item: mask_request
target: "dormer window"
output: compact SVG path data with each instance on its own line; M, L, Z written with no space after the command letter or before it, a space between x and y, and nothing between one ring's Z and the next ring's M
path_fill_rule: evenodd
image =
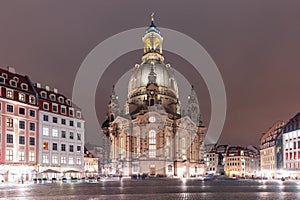
M17 86L17 82L14 80L10 80L10 84L12 87L16 87Z
M67 99L66 102L67 105L71 106L71 100L69 99Z
M69 110L69 114L70 116L74 116L74 111L71 107Z
M28 85L24 83L21 83L21 87L22 89L27 91L28 89Z
M5 83L5 78L1 76L0 77L0 83L6 84Z
M36 102L35 96L31 95L29 97L29 103L31 104L35 104Z
M40 93L42 98L47 98L47 96L46 92L43 91Z
M13 98L13 90L7 89L6 90L6 97L11 98Z
M3 76L6 80L8 77L8 75L6 73L2 73L2 78Z
M81 112L79 111L76 112L76 117L79 118L81 118Z
M64 102L64 98L63 97L59 97L58 99L59 103L63 103Z
M55 96L56 95L52 94L50 96L51 101L55 101Z
M17 77L13 77L13 80L17 82L19 82L19 78Z
M19 93L19 101L20 101L24 102L25 100L25 94L21 93Z

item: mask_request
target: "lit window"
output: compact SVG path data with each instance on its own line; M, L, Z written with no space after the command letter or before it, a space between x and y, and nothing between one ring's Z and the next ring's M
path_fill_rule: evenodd
M156 145L149 145L149 157L156 157Z
M29 97L29 103L31 104L35 104L35 97L31 95Z
M43 148L44 150L48 150L48 142L43 142Z
M43 127L43 135L45 136L49 136L49 128L47 127Z
M9 89L7 89L6 92L6 97L11 98L13 98L13 91Z
M19 156L18 154L19 158L19 161L25 161L25 152L19 152Z
M54 164L58 164L58 156L57 155L53 155L52 158L52 163Z
M25 94L21 93L19 93L19 101L23 101L24 103L25 99Z
M29 152L29 162L34 162L35 160L35 153L33 152Z
M69 157L69 164L72 165L74 164L74 158L73 157Z
M61 164L66 164L66 157L65 156L61 156Z
M49 164L49 159L48 155L43 155L43 163L47 164L48 162Z
M11 118L6 118L6 127L13 128L14 126L14 120Z
M13 110L13 105L7 105L7 112L11 112L12 113L14 109Z
M8 161L12 161L13 159L13 150L6 150L6 160Z
M54 137L58 137L58 130L56 129L52 129L52 136Z

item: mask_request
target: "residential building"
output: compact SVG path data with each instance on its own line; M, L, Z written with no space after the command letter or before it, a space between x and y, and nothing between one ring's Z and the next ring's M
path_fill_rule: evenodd
M32 83L28 76L24 76L16 73L14 68L8 66L8 70L0 69L0 146L0 181L11 182L30 180L37 175L36 170L38 146L38 110L36 93Z
M230 146L227 151L226 157L225 160L225 165L224 169L228 177L247 177L245 178L255 177L258 175L259 167L259 153L257 149L252 147L248 148L246 148L239 146Z
M278 121L274 124L273 124L271 128L265 133L263 135L260 140L260 166L261 176L269 179L273 178L277 178L277 175L278 171L282 168L277 168L277 160L278 160L276 155L278 152L276 151L276 147L278 139L278 138L282 133L282 129L285 123L282 121Z
M98 158L96 158L85 146L84 151L84 168L85 176L88 177L95 177L99 175L99 165Z
M49 178L56 176L63 177L78 177L84 170L84 120L80 109L73 104L72 100L59 93L57 89L51 90L49 86L42 87L40 83L37 83L35 88L39 97L39 148L38 163L39 167L38 171L41 176ZM61 172L60 174L42 173L42 172L48 169L55 170Z
M295 177L300 178L300 112L293 117L293 118L289 120L283 128L283 135L282 139L283 145L283 157L284 155L283 164L283 176L287 177L297 178Z

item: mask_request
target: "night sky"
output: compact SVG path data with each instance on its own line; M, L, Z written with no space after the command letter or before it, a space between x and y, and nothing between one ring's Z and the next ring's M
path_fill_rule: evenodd
M210 55L218 67L223 78L226 89L228 105L226 122L219 142L224 144L257 145L262 134L278 120L286 121L293 117L300 109L300 94L298 90L300 83L300 58L299 54L300 40L300 1L254 0L242 1L238 0L194 1L139 1L69 0L23 0L0 0L0 67L5 68L9 65L15 67L18 73L29 75L33 81L56 88L71 98L74 79L81 64L90 51L101 42L111 36L128 29L147 26L150 22L150 14L154 12L157 26L173 29L186 34L200 43ZM105 119L106 109L112 85L117 83L118 79L126 72L140 62L141 50L124 55L111 64L104 77L102 77L98 86L96 101L96 107L100 123ZM208 125L210 117L210 98L206 87L201 77L190 71L185 70L190 64L185 60L169 52L164 52L167 62L189 80L195 86L204 122ZM189 90L189 88L179 88L179 90ZM89 141L93 137L86 136Z

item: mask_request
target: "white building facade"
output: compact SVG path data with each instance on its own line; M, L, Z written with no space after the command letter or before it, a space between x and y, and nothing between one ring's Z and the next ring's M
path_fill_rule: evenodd
M80 177L84 171L84 122L80 109L73 106L71 100L58 93L55 88L52 92L47 85L45 89L41 88L40 84L37 84L37 90L39 94L39 107L40 105L39 114L39 153L38 160L39 170L38 168L39 177L52 178L54 177L58 178L65 177ZM42 172L49 169L58 171L61 173L44 173Z

